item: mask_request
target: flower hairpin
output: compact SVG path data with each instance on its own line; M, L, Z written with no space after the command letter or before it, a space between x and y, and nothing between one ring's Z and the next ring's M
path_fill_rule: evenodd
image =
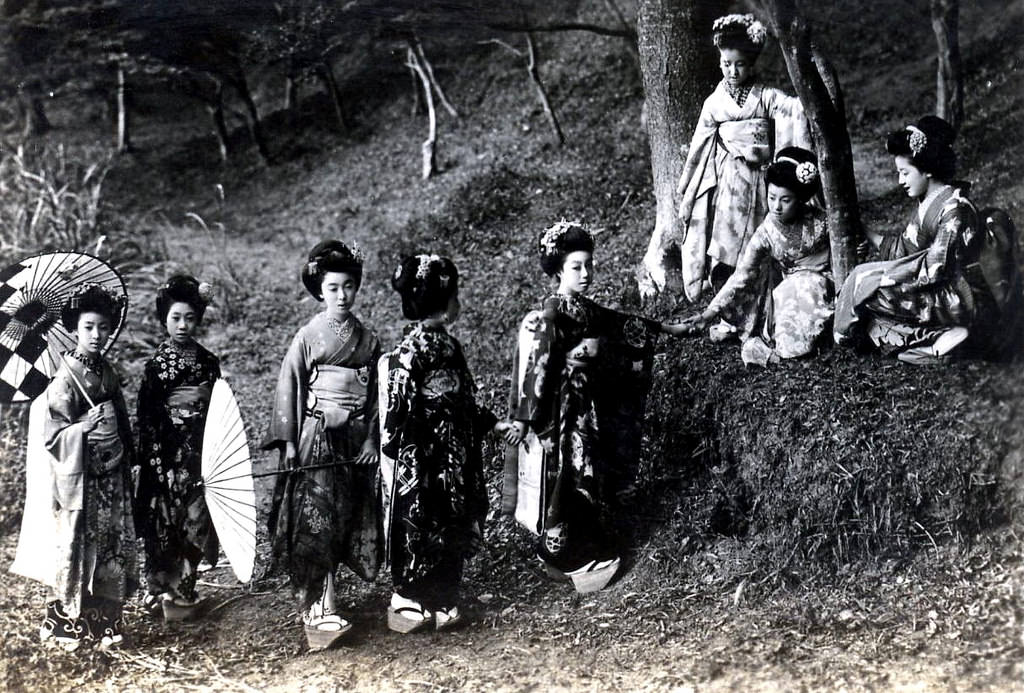
M920 129L913 125L908 125L906 129L910 134L908 139L909 147L914 157L918 156L924 149L927 145L928 141L926 134Z
M543 252L547 254L551 254L557 251L557 243L560 237L566 233L570 229L577 228L589 234L581 223L577 221L569 221L562 219L549 228L545 230L540 242Z
M440 256L433 254L421 254L417 256L419 263L416 274L417 279L425 279L429 276L430 265L435 262L441 262Z
M744 30L748 39L756 46L762 46L767 36L767 31L762 23L749 14L731 14L720 17L714 21L712 28L716 47L720 42L719 34L733 28L738 28Z
M197 295L203 300L208 302L212 298L213 292L213 288L211 284L207 282L200 282L197 287Z
M816 164L809 162L804 162L797 165L795 173L798 181L802 184L810 184L817 180L818 176L818 170Z

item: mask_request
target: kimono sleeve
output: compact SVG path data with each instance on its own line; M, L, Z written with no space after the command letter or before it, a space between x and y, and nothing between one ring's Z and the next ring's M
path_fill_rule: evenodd
M964 262L967 248L971 241L977 237L977 217L970 205L962 204L949 205L940 218L935 238L925 253L916 275L906 283L907 288L920 289L928 287L948 278L953 274L956 266Z
M768 114L774 120L775 130L775 147L776 151L789 146L795 146L814 151L808 122L801 100L797 97L788 95L777 89L765 87L763 101Z
M392 459L397 459L407 436L415 410L417 392L414 357L412 352L400 348L381 357L381 381L378 385L380 389L380 409L378 413L380 424L380 443L382 455Z
M748 242L744 249L739 262L733 273L722 288L709 304L707 310L718 315L735 301L738 295L753 290L764 268L764 264L770 257L770 247L767 241L766 233L762 224L755 232Z
M145 464L152 458L161 456L163 442L166 440L166 432L169 426L169 422L164 404L167 397L166 389L158 375L159 368L155 362L151 360L145 365L142 383L137 397L136 422L138 430L138 452L141 457L141 462Z
M84 473L87 461L86 434L77 419L86 410L68 376L62 369L55 377L46 391L47 408L43 431L44 445L53 458L54 488L54 499L65 510L79 510L83 508L84 492Z
M548 391L557 379L558 373L551 374L552 353L555 341L555 325L554 316L551 310L531 311L524 319L519 329L516 365L516 372L512 374L516 397L512 407L512 418L518 421L536 423L541 418L544 404L549 395Z
M268 435L262 446L265 450L283 447L288 442L298 445L300 432L305 409L312 357L302 328L293 339L281 365L277 385L274 406L269 426Z
M375 447L379 447L380 432L379 409L380 396L378 391L379 383L379 374L376 366L382 356L380 344L375 337L372 352L368 376L365 418L368 427L367 432L368 441Z

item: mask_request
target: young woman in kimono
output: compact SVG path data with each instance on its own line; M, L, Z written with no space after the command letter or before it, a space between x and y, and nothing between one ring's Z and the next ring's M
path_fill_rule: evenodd
M767 211L763 169L772 161L773 149L793 145L810 148L811 144L807 122L800 101L758 81L754 67L767 35L764 26L751 15L733 14L718 18L713 25L713 42L719 52L723 79L704 103L688 151L677 189L683 238L652 237L643 263L652 277L663 277L665 256L672 244L680 246L682 275L686 297L695 302L705 290L706 282L719 289L740 260L743 249ZM737 330L725 322L713 328L715 338L726 338Z
M174 275L157 290L156 317L168 335L145 366L137 404L139 471L136 505L137 528L144 541L147 590L145 604L152 610L161 609L166 621L182 620L193 616L200 601L196 589L197 569L214 532L201 485L201 451L207 410L214 382L220 377L219 359L193 339L208 304L209 287L190 276Z
M889 135L886 145L906 194L919 202L902 234L878 237L878 260L857 266L846 279L837 301L834 335L837 344L849 343L862 334L884 353L895 353L900 360L912 363L934 363L949 360L980 325L992 326L996 306L978 262L985 232L973 203L967 197L968 185L954 182L957 160L952 146L956 133L947 122L936 116L926 116L916 123Z
M76 650L85 637L98 640L102 650L122 645L122 605L137 587L136 551L131 492L132 436L118 376L100 352L122 318L124 303L98 284L84 285L63 307L61 318L64 328L77 335L77 348L63 355L56 374L43 396L46 402L42 441L52 460L52 506L56 521L55 584L46 606L46 615L40 633L44 641L53 639L66 650Z
M588 230L578 223L561 221L544 232L540 240L540 262L545 273L557 281L556 293L545 298L540 309L527 314L519 331L518 348L513 369L511 398L513 433L511 442L519 446L516 457L507 459L503 509L515 509L516 520L538 535L538 555L554 577L570 579L580 593L605 588L620 567L619 549L605 524L611 497L633 484L627 469L639 453L644 404L649 387L654 343L658 334L684 335L683 324L664 324L604 308L585 297L594 277L594 241Z
M475 385L460 344L445 328L459 317L458 271L450 259L426 254L404 258L392 278L392 287L401 295L403 314L413 322L397 346L380 358L381 465L388 555L394 588L388 612L388 626L403 634L428 628L449 629L463 618L458 606L464 561L479 549L487 506L481 455L481 439L490 430L507 434L510 428L475 401Z
M811 151L795 147L781 149L765 173L769 213L748 242L733 274L703 312L684 321L684 325L693 332L701 331L721 317L740 327L742 342L741 356L745 363L763 366L778 359L800 357L813 351L833 315L834 289L830 268L830 245L824 217L820 209L808 203L821 190L816 158Z
M366 581L375 579L383 556L378 475L377 395L375 366L380 353L379 339L352 312L362 280L363 256L337 239L324 241L314 246L302 271L302 282L311 295L325 307L297 332L282 363L266 448L279 450L282 473L276 484L269 521L275 560L284 565L299 599L308 647L315 650L329 647L351 628L351 623L337 612L334 577L341 564Z

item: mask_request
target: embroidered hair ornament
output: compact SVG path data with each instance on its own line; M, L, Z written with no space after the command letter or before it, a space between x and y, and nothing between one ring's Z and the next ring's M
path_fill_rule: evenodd
M920 129L913 125L909 125L905 128L910 134L908 139L908 143L913 156L918 157L928 143L927 135Z
M436 254L421 254L416 256L418 261L418 265L416 273L416 278L422 280L426 280L429 276L431 264L442 264L442 258ZM440 273L438 275L439 284L443 288L448 286L450 279L450 274ZM395 275L396 279L401 276L401 266L400 265Z
M340 251L332 249L326 257L320 257L310 260L307 264L307 272L310 274L318 274L320 269L320 262L339 257L343 260L348 260ZM343 246L347 249L350 256L358 265L363 265L365 261L365 254L357 243Z
M568 231L572 229L578 229L592 239L592 235L583 224L577 221L569 221L562 219L546 230L542 236L540 242L542 252L549 255L558 252L558 240Z
M67 304L71 309L76 310L81 307L83 299L89 293L95 291L100 291L117 309L122 309L127 302L127 296L114 294L102 284L96 283L86 283L77 288L73 294L68 299Z
M763 46L767 33L766 29L762 23L754 18L752 14L731 14L720 17L714 21L712 28L714 45L719 48L723 33L733 31L744 31L748 40L757 47Z

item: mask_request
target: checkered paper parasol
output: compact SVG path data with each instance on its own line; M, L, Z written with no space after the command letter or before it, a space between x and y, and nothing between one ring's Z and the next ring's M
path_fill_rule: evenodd
M127 296L124 281L111 266L94 256L75 252L56 252L33 256L12 265L0 272L0 403L23 402L32 400L44 391L57 370L62 353L75 347L77 339L60 324L61 309L68 297L84 284L100 284L117 296ZM118 325L104 347L104 352L113 344L124 322L128 304L125 299Z
M206 503L218 537L236 576L242 582L249 582L255 565L257 515L250 453L241 414L231 388L225 380L219 378L213 386L205 425L201 461L201 471Z

